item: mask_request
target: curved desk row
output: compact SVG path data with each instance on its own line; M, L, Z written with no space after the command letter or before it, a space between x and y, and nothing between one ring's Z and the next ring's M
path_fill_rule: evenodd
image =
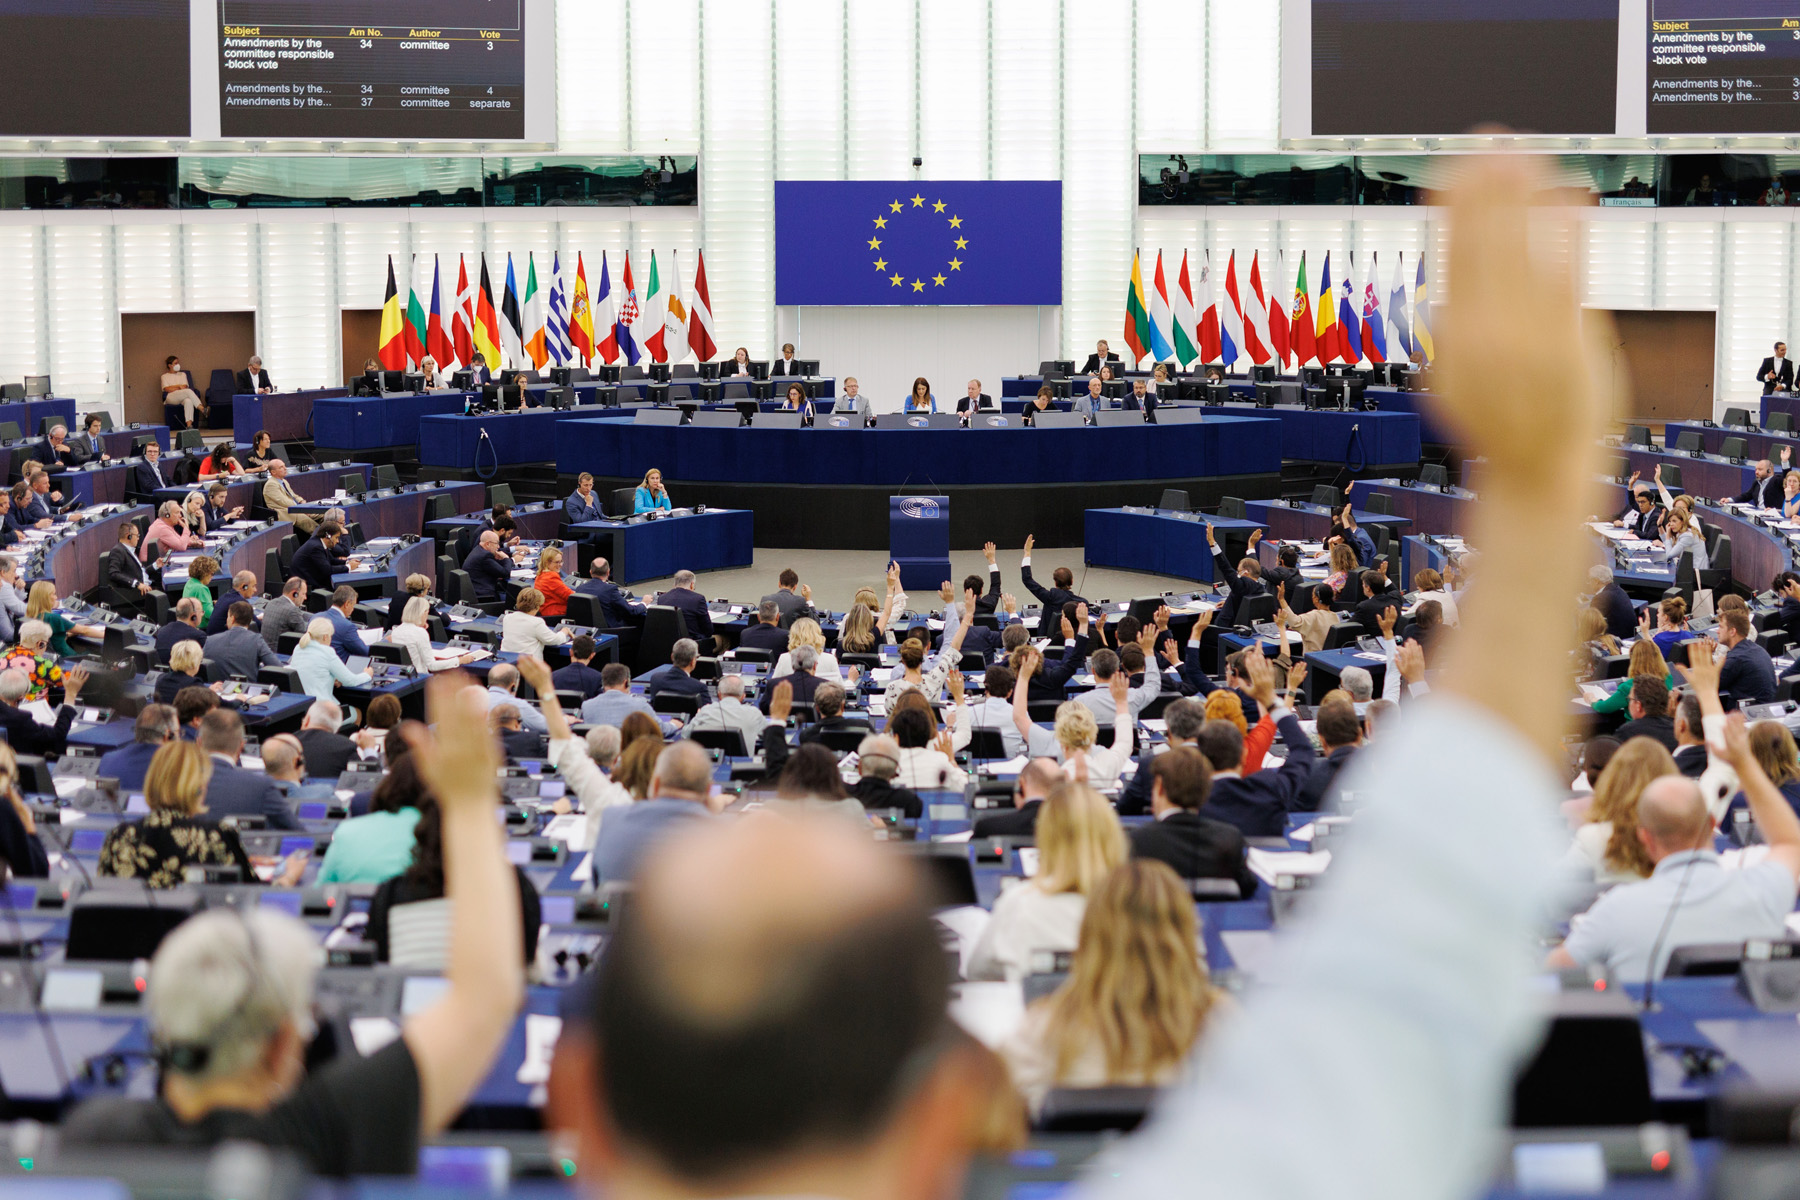
M585 578L589 564L596 555L608 558L613 582L626 585L671 576L678 570L707 571L751 566L754 555L755 513L741 509L709 510L702 514L687 514L643 522L599 521L570 524L569 535L580 540L577 567Z
M370 478L370 465L362 463L346 463L335 467L314 467L301 470L291 470L286 477L287 482L297 494L310 501L322 500L332 496L342 486L345 475L359 475L366 488ZM243 507L248 511L262 507L263 488L268 476L259 474L226 482L228 508ZM167 499L183 504L187 495L193 491L207 492L216 479L187 486L159 489L151 499L158 507Z
M422 466L469 471L490 466L556 462L564 434L557 427L567 421L592 420L611 410L589 405L566 410L540 408L502 413L430 415L421 417L417 423L418 458ZM629 422L629 416L616 419Z
M151 512L147 506L137 505L89 522L53 542L47 551L45 563L59 595L64 597L82 594L101 583L101 564L106 554L118 541L120 526L141 516L148 518Z
M1387 498L1391 513L1412 521L1411 533L1419 534L1463 536L1470 523L1471 507L1475 499L1474 493L1461 490L1436 491L1426 488L1405 486L1397 480L1365 480L1352 481L1347 492L1357 512L1368 507L1370 496L1379 495Z
M315 400L312 405L312 439L322 455L396 447L411 447L419 441L419 421L425 416L462 413L470 393L455 391L397 394L375 397L338 397Z
M875 429L849 428L773 429L638 425L625 418L579 419L560 423L555 432L560 486L584 470L594 474L600 490L637 484L648 468L660 468L678 505L756 509L758 537L767 545L839 549L887 549L889 495L909 490L950 496L951 548L978 548L988 539L1007 544L1034 533L1042 545L1079 545L1087 508L1157 503L1166 487L1185 489L1192 507L1211 506L1223 495L1264 496L1279 493L1280 425L1266 418L1211 416L1191 425L1050 429Z
M1259 522L1168 510L1088 509L1083 544L1085 565L1158 574L1209 584L1215 582L1215 564L1207 542L1207 523L1212 523L1215 538L1231 560L1240 555L1251 531L1267 527Z
M477 482L422 483L392 494L342 501L330 500L294 506L289 512L317 516L333 506L343 507L348 521L360 526L364 538L420 536L423 530L430 498L436 495L450 495L459 514L480 512L486 506L486 488Z

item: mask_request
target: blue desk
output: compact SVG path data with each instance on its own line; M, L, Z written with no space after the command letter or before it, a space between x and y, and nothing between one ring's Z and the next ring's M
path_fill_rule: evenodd
M293 506L289 512L316 516L334 505L344 508L347 520L360 526L366 538L417 536L422 533L428 498L436 494L448 494L454 499L458 513L474 513L485 507L486 488L478 482L460 482L429 484L423 481L415 488L392 495L354 500L339 504L334 500Z
M101 435L103 451L114 458L124 458L133 455L133 443L136 438L147 436L155 437L161 449L166 453L170 447L170 430L165 424L143 424L136 427L121 427Z
M1207 519L1215 526L1215 537L1222 538L1228 530L1247 538L1250 531L1267 528L1258 522L1225 518L1188 519L1167 511L1148 512L1119 509L1089 509L1086 513L1086 533L1083 544L1085 565L1160 574L1210 584L1215 581L1214 561L1206 541Z
M1456 441L1438 415L1438 401L1431 393L1402 391L1396 388L1371 386L1364 390L1365 400L1373 400L1379 413L1408 413L1418 416L1421 422L1421 435L1424 442L1433 445L1452 445Z
M754 551L754 513L744 509L709 510L705 513L634 522L597 521L572 524L569 535L593 546L593 553L585 553L581 568L597 554L606 557L612 565L612 580L626 585L649 579L665 578L682 569L701 571L750 566Z
M304 440L312 438L312 412L314 401L347 395L347 389L341 387L255 395L233 395L233 433L235 442L250 443L258 431L267 431L275 441Z
M1265 523L1272 539L1318 542L1328 536L1333 522L1333 511L1325 507L1306 504L1284 504L1265 501L1247 501L1245 514L1252 520ZM1406 517L1370 513L1352 509L1359 527L1379 525L1388 527L1392 536L1398 538L1410 532L1411 522Z
M1748 464L1740 466L1718 457L1696 459L1683 455L1663 453L1635 447L1622 447L1633 471L1641 472L1643 481L1649 483L1658 464L1680 467L1682 489L1697 496L1712 498L1741 496L1748 488L1754 476L1754 468Z
M0 422L12 422L17 424L23 437L40 440L39 425L44 417L59 417L72 434L80 432L76 422L76 405L72 398L45 397L41 399L16 402L0 403Z
M1348 497L1359 512L1366 508L1369 496L1386 496L1394 516L1409 518L1414 533L1463 535L1471 523L1476 499L1474 493L1459 489L1436 491L1425 488L1403 486L1396 480L1354 480L1348 487Z
M418 452L421 465L471 470L479 466L550 462L566 443L566 431L557 427L565 422L590 420L603 410L578 408L570 410L538 409L500 414L424 416L418 422ZM484 431L488 445L482 445Z
M1206 414L1227 414L1279 419L1282 426L1282 457L1289 460L1344 464L1358 470L1382 466L1416 466L1421 458L1421 422L1417 415L1400 412L1345 412L1329 410L1309 410L1284 404L1260 410L1252 404L1234 404L1206 407Z
M59 471L51 474L52 488L62 492L66 501L79 499L84 506L102 503L123 503L131 468L121 462L73 471Z
M352 451L401 446L412 447L419 441L419 421L423 416L462 413L468 394L460 392L412 393L377 397L349 397L318 399L312 405L313 440L317 446L335 451Z
M335 467L313 467L289 472L285 480L297 494L308 500L320 500L332 496L341 485L345 475L358 474L367 487L371 467L364 463L346 463ZM248 511L262 506L262 490L268 476L252 475L235 479L219 480L226 483L228 508L243 506ZM158 506L165 500L173 500L180 505L191 491L208 491L213 480L204 484L160 489L153 494L152 502Z

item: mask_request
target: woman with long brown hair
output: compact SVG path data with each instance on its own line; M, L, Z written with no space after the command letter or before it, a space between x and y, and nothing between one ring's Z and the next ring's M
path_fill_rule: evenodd
M1680 772L1665 746L1645 736L1627 740L1610 760L1596 782L1586 822L1576 830L1574 841L1562 862L1572 870L1591 869L1595 881L1603 883L1630 882L1650 876L1654 866L1637 835L1637 805L1642 792L1653 780Z

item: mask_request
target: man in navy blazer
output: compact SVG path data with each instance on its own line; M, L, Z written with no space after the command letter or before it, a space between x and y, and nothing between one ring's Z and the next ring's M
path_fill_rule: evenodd
M780 627L781 609L776 599L768 598L759 603L756 622L748 626L740 638L739 645L744 648L767 650L778 655L788 649L789 634Z
M630 598L623 589L610 581L610 564L604 557L596 557L591 561L589 569L590 578L574 590L583 594L594 596L599 600L604 624L606 628L620 628L641 622L645 611L643 603Z
M204 642L204 636L199 628L202 610L198 600L191 597L183 597L177 601L170 621L158 629L154 642L157 661L162 664L168 664L170 653L178 642L189 640Z
M259 591L256 576L248 570L236 573L232 579L232 591L219 599L215 606L213 616L206 621L205 632L209 637L226 631L230 607L238 601L250 603ZM257 628L257 622L253 619L248 626L253 629Z
M506 582L510 576L513 561L501 550L499 533L490 528L481 534L479 543L464 560L463 568L469 575L478 601L482 603L495 603L504 599Z
M670 664L659 669L651 675L646 687L646 694L653 699L661 694L707 697L709 693L705 683L691 677L698 657L698 646L693 638L683 638L676 641L672 647Z
M323 614L333 627L331 647L343 661L347 662L351 656L369 657L370 651L361 635L360 628L349 618L357 601L357 594L354 588L345 585L337 588L332 595L330 605Z
M1021 578L1025 586L1042 604L1038 636L1053 637L1060 626L1064 606L1069 603L1085 604L1086 600L1071 590L1073 579L1072 571L1066 567L1056 567L1053 572L1053 587L1045 588L1034 580L1030 567L1030 556L1035 536L1028 536L1025 542L1021 568Z
M143 453L143 461L132 465L127 493L135 497L150 497L156 490L174 486L173 480L164 473L160 465L160 445L153 440L146 444Z
M594 479L591 473L583 472L578 477L577 490L564 500L564 508L567 519L570 523L576 523L604 519L602 500L593 488Z
M1204 816L1233 825L1246 836L1280 836L1285 832L1286 818L1311 777L1316 754L1295 713L1276 699L1273 669L1264 655L1254 654L1244 661L1254 698L1262 708L1270 711L1288 753L1285 764L1246 776L1239 774L1243 758L1243 735L1234 724L1223 720L1209 720L1202 726L1196 747L1207 757L1213 772L1210 793L1204 807Z
M591 665L596 653L596 646L593 638L585 634L575 636L569 648L570 662L552 673L552 684L555 689L579 692L584 702L599 694L603 688L602 672Z
M1632 638L1637 636L1637 620L1635 607L1629 597L1615 581L1612 569L1597 565L1590 570L1590 577L1597 589L1590 602L1590 606L1601 612L1606 621L1607 632L1616 638ZM1800 629L1800 621L1796 621L1796 629Z
M134 723L132 743L102 755L97 771L98 777L118 779L121 792L141 791L149 763L161 746L175 738L180 730L176 710L169 705L149 704L141 710Z
M333 548L343 536L343 527L334 521L326 521L319 526L314 535L298 547L290 566L290 574L305 580L309 590L331 590L336 566Z
M827 683L813 673L817 662L817 651L811 646L802 646L792 652L793 672L769 682L763 689L758 706L765 715L769 714L776 687L783 683L789 684L791 705L812 704L820 687Z
M713 636L714 631L706 600L695 589L696 577L691 570L680 570L673 577L673 587L659 594L656 603L676 608L684 614L689 634L697 639Z
M1205 526L1208 545L1214 557L1218 576L1227 582L1228 595L1219 612L1220 624L1229 627L1239 623L1239 613L1244 599L1263 594L1260 563L1254 555L1254 545L1260 534L1260 530L1252 532L1250 553L1233 568L1216 542L1213 527L1210 522Z
M228 707L220 707L206 714L201 722L198 745L212 757L212 774L206 793L206 809L210 817L238 816L264 818L269 828L299 831L302 827L282 792L265 773L247 771L236 765L244 743L243 723L238 713Z

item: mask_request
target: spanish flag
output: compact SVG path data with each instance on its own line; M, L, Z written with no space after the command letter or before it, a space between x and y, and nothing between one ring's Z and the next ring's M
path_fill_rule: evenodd
M405 323L398 294L391 254L388 258L387 282L378 338L378 359L384 368L390 370L404 370L406 365Z
M578 251L578 269L576 275L573 303L570 310L568 337L570 344L579 355L584 367L590 363L594 353L594 326L583 258Z

